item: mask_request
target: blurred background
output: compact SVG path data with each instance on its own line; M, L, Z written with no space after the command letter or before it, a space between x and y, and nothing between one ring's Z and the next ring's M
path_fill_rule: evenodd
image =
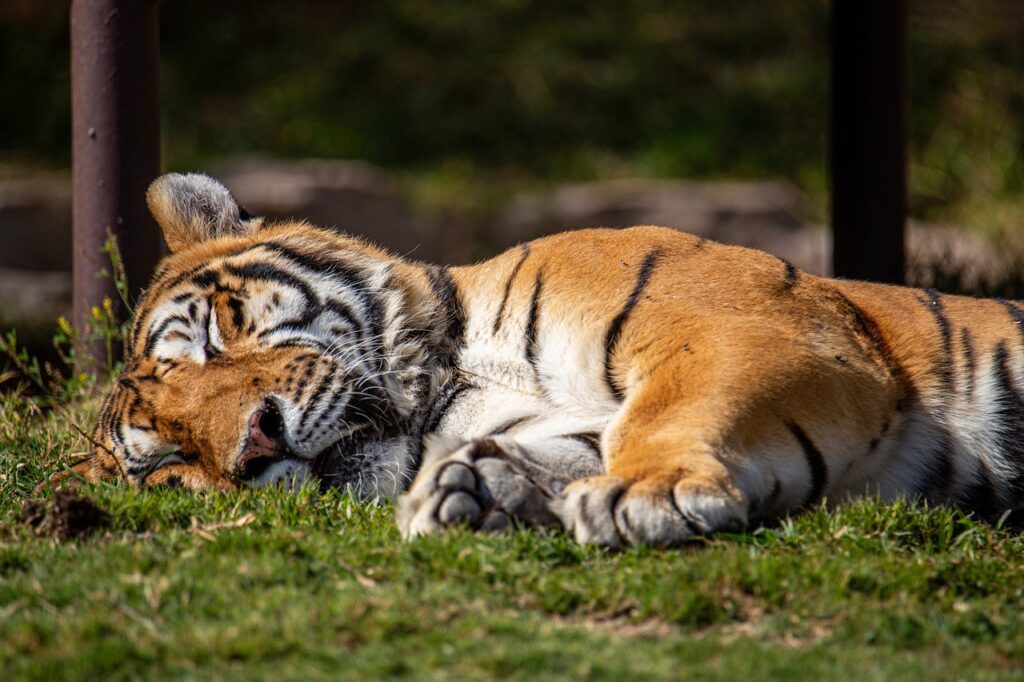
M405 0L343 1L165 0L160 10L162 168L205 171L220 177L251 213L300 217L367 236L414 258L463 264L538 235L572 227L656 223L767 249L813 272L826 273L829 266L827 147L829 68L829 3L825 0L730 0L563 0ZM1024 216L1024 4L1018 0L910 0L910 211L908 280L949 290L1023 296ZM23 340L46 346L56 318L70 307L70 147L69 0L1 0L0 16L0 329L17 327Z

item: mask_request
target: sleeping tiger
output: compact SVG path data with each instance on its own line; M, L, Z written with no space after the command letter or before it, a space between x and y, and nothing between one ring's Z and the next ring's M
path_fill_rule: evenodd
M136 312L123 371L101 409L93 457L75 469L85 479L122 477L137 485L176 485L196 489L314 483L348 488L364 498L398 498L398 524L404 537L435 533L456 524L484 530L560 526L584 544L670 546L716 530L739 529L817 504L865 494L959 504L987 518L1020 505L1024 491L1024 307L1004 300L978 300L913 289L814 277L767 253L715 243L666 228L590 229L540 238L477 265L448 268L407 261L353 237L295 222L272 224L246 214L223 186L207 176L170 174L153 183L146 198L172 252L159 266Z

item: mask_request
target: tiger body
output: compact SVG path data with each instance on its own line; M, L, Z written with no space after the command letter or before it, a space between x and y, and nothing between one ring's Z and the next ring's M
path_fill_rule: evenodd
M266 226L243 215L223 188L202 176L168 176L151 188L149 201L174 253L159 268L136 315L125 370L105 404L96 434L97 453L78 470L88 478L122 475L139 484L175 483L194 488L300 483L314 477L369 497L400 497L397 520L405 536L433 533L455 523L496 530L512 523L563 526L584 543L672 545L702 533L743 527L816 504L860 495L913 496L962 505L986 517L1020 506L1024 483L1022 350L1024 311L1012 302L948 296L931 291L814 277L764 252L722 245L661 227L578 231L539 239L473 266L445 268L406 261L355 239L297 223Z

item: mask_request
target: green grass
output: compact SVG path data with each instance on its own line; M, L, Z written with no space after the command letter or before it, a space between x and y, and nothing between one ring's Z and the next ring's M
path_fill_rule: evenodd
M460 532L406 544L397 536L390 507L356 503L343 495L268 491L208 494L95 485L84 491L111 515L109 528L87 539L63 542L35 535L18 521L20 507L38 481L81 445L62 417L32 414L20 400L0 400L0 670L4 679L274 678L679 679L1018 679L1024 667L1024 539L949 510L862 502L834 512L816 510L767 530L715 539L677 551L633 550L618 553L577 546L561 533L522 533L493 537ZM92 406L73 409L75 420L90 421Z

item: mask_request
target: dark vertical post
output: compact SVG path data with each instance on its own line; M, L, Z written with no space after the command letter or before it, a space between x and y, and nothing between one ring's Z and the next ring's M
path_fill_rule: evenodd
M899 283L904 279L904 230L906 211L907 63L907 0L833 0L832 27L831 138L831 163L833 246L833 265L836 276Z
M101 250L108 231L117 238L123 257L131 297L144 287L161 250L160 236L144 204L144 191L159 171L158 36L157 0L73 0L71 8L71 54L73 131L73 318L77 329L82 330L92 307L100 305L105 296L112 299L120 315L125 315L112 281L96 275L111 266ZM98 359L106 355L102 344L90 344L79 350Z

